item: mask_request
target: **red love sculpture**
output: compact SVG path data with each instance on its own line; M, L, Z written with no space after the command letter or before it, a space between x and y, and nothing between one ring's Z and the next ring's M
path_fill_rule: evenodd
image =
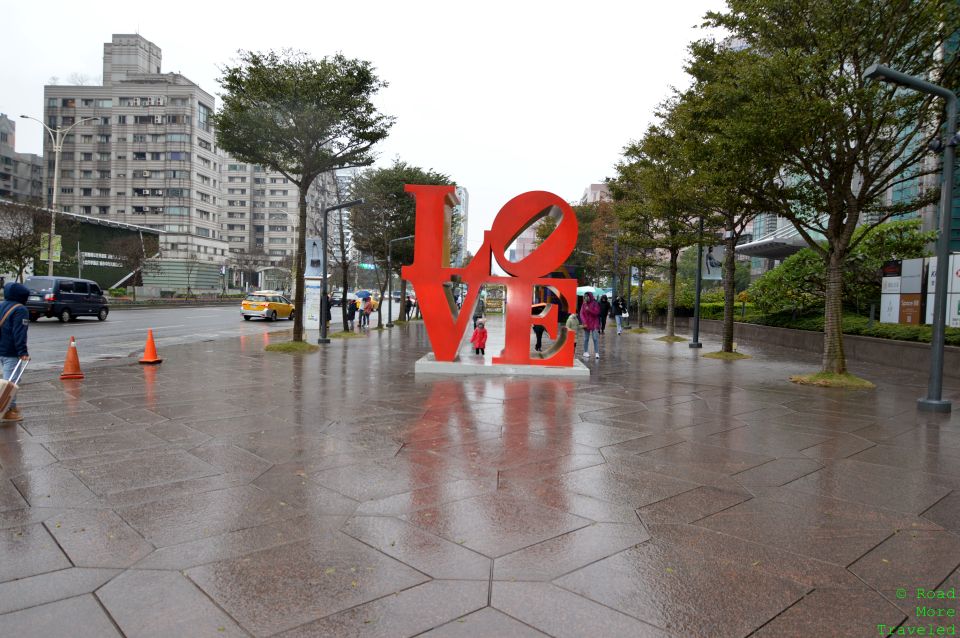
M558 325L558 307L549 303L539 315L530 315L534 287L548 287L570 309L576 309L576 279L545 277L561 266L576 245L578 226L575 214L571 207L556 195L542 191L532 191L513 198L500 210L491 229L485 233L484 242L469 264L461 268L449 267L450 216L445 204L455 186L406 185L405 190L416 197L415 247L413 264L402 268L402 276L413 284L424 321L437 361L454 361L482 283L502 283L507 288L505 346L499 357L492 358L494 364L572 366L574 356L574 343ZM517 262L510 261L505 254L509 246L526 227L548 214L553 206L563 213L556 229L527 257ZM530 350L530 330L533 325L542 325L555 343L546 357L532 357ZM462 306L467 312L458 311L454 300L452 281L458 277L469 286ZM494 258L510 277L491 276L491 265Z

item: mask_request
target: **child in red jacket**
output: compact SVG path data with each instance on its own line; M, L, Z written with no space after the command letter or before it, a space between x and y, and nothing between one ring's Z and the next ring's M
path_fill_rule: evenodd
M478 319L475 329L471 337L470 342L475 347L475 354L479 354L481 355L485 354L485 346L487 339L487 331L485 327L483 319Z

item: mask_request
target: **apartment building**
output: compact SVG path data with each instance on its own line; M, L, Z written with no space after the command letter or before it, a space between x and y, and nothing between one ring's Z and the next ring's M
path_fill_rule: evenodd
M104 46L102 86L75 86L51 85L44 88L44 121L52 128L76 125L65 138L61 155L58 205L63 211L90 215L163 231L160 248L165 259L195 259L204 262L225 263L230 243L221 230L222 205L221 185L222 160L216 148L212 121L215 105L214 97L179 73L161 73L161 49L138 34L116 34ZM45 188L46 201L51 202L54 164L50 139L45 140L46 173Z
M296 249L299 189L284 176L257 165L245 164L226 155L222 177L222 201L224 214L221 226L221 234L229 245L229 252L234 263L243 263L246 267L290 264Z
M15 150L16 130L16 122L5 114L0 113L0 199L7 199L19 201L41 200L43 196L43 161L41 156L29 153L20 153Z

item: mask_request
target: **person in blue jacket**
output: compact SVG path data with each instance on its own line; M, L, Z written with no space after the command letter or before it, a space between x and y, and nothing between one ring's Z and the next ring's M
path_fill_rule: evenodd
M0 328L0 363L3 379L10 379L19 360L26 361L30 359L27 346L27 334L29 323L29 312L25 305L29 295L29 290L23 284L12 282L4 285L4 300L0 305L0 320L6 317ZM7 422L21 421L23 417L14 400L2 417L2 421Z

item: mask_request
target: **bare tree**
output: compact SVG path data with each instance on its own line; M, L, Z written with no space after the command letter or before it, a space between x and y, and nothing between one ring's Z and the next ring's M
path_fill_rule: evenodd
M199 261L196 255L191 253L184 261L184 266L187 278L187 290L186 297L189 301L192 293L192 277L199 265Z
M32 265L42 244L43 230L49 226L49 214L43 209L33 204L0 201L0 266L6 271L16 274L16 280L22 283L25 271Z
M152 258L156 255L148 255L142 237L126 236L128 237L119 237L108 241L105 245L105 252L113 256L123 269L130 273L119 283L126 283L133 291L134 300L136 294L135 287L143 284L143 274L153 274L159 272L159 264Z

